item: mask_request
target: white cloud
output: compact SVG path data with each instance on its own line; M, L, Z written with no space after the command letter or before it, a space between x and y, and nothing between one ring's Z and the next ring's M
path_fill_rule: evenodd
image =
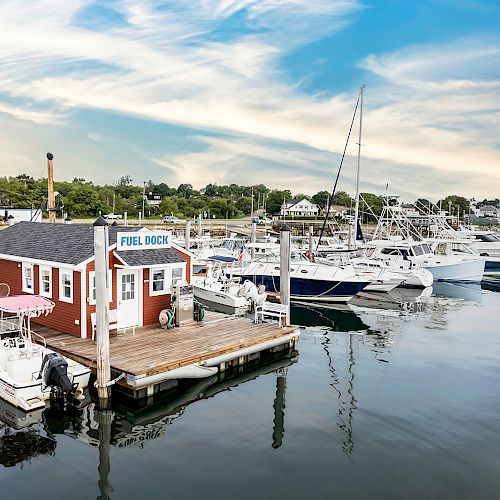
M311 166L296 147L290 154L271 141L287 141L325 152L341 152L357 90L331 97L303 95L295 82L290 82L279 65L280 58L296 46L342 28L362 7L356 0L181 0L174 4L153 0L123 0L112 4L124 17L124 21L105 31L84 28L75 21L82 10L94 4L89 0L71 2L6 0L0 4L0 56L5 68L0 77L0 89L11 97L0 104L0 111L36 123L55 124L72 109L94 109L226 133L246 135L254 139L238 143L205 139L206 151L176 154L173 162L155 156L156 163L167 164L181 182L182 175L214 181L233 175L241 164L242 176L253 160L269 160L292 166L300 164L303 171L287 180L315 187L320 161ZM500 72L500 40L462 39L445 44L430 44L405 48L383 56L369 55L360 64L372 82L366 92L364 157L394 165L427 167L427 171L448 174L479 172L493 182L477 189L487 195L500 183L499 124ZM221 35L220 28L235 14L244 19L249 29L243 34ZM99 136L91 132L88 137L99 142ZM217 172L205 165L219 165ZM435 190L447 190L444 184Z

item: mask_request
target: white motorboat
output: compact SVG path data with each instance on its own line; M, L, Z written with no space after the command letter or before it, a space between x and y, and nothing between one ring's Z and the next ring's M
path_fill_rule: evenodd
M34 295L0 297L0 397L25 411L29 411L45 406L45 402L51 395L65 398L70 401L77 399L88 385L91 370L74 361L67 360L46 346L45 339L31 330L31 319L49 314L54 309L54 303L46 298Z
M434 281L454 281L477 282L481 281L483 277L485 261L482 257L472 254L455 254L451 253L435 254L428 243L416 241L409 239L390 239L386 240L372 240L369 245L374 249L371 257L384 259L388 259L403 266L405 261L410 263L412 268L424 268L432 273ZM435 251L439 251L436 245Z
M301 254L292 251L290 271L290 298L295 301L322 302L347 302L370 283L369 279L356 275L352 269L346 269L335 266L330 266L308 261ZM267 291L279 293L280 287L280 264L279 255L271 254L253 261L241 268L233 268L226 271L252 282L257 285L264 285Z
M365 287L364 291L370 291L387 292L405 283L406 277L401 273L394 271L387 265L373 261L369 259L357 258L348 259L348 264L342 267L351 269L357 275L370 280L370 284ZM315 262L327 265L341 265L338 258L333 253L326 257L319 257L315 258Z
M461 228L457 233L460 238L467 238L470 242L471 247L478 253L485 258L485 274L490 275L498 275L500 272L500 233L484 230L480 230L473 228Z
M249 282L241 283L240 277L228 277L226 269L221 262L215 259L207 266L206 273L199 275L193 275L192 281L195 297L200 300L216 304L239 311L249 311L256 305L261 305L266 300L265 287L261 287L257 288L253 283Z

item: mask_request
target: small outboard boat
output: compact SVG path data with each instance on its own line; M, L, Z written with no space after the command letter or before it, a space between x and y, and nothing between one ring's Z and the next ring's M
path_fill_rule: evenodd
M48 314L54 309L54 303L47 298L34 295L0 297L0 397L25 411L30 411L44 406L47 399L64 403L76 404L82 397L83 391L88 385L90 370L77 362L65 359L59 354L46 347L45 339L31 330L31 319Z

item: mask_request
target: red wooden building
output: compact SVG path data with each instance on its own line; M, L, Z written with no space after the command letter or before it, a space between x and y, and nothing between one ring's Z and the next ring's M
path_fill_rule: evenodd
M52 314L36 319L41 323L61 331L84 338L92 335L91 315L95 310L95 278L94 267L93 226L80 224L56 224L20 222L0 232L0 282L9 284L12 295L25 293L42 295L51 299L56 305ZM170 305L172 288L178 281L186 280L189 284L191 277L191 259L189 253L173 244L170 248L117 251L117 232L136 231L148 231L144 228L109 226L109 244L110 310L116 310L119 328L157 324L160 311Z

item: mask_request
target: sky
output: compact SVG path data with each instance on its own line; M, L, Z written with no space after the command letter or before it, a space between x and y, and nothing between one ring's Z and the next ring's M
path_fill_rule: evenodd
M361 85L364 86L360 189L380 194L398 194L411 201L421 196L433 200L452 193L479 199L499 197L500 193L500 2L483 0L101 0L1 0L0 11L0 175L45 175L45 152L54 153L55 179L68 180L78 176L97 183L108 183L129 174L136 185L148 180L173 186L190 182L196 189L211 183L259 184L309 194L332 187ZM338 188L354 192L358 133L356 120Z

